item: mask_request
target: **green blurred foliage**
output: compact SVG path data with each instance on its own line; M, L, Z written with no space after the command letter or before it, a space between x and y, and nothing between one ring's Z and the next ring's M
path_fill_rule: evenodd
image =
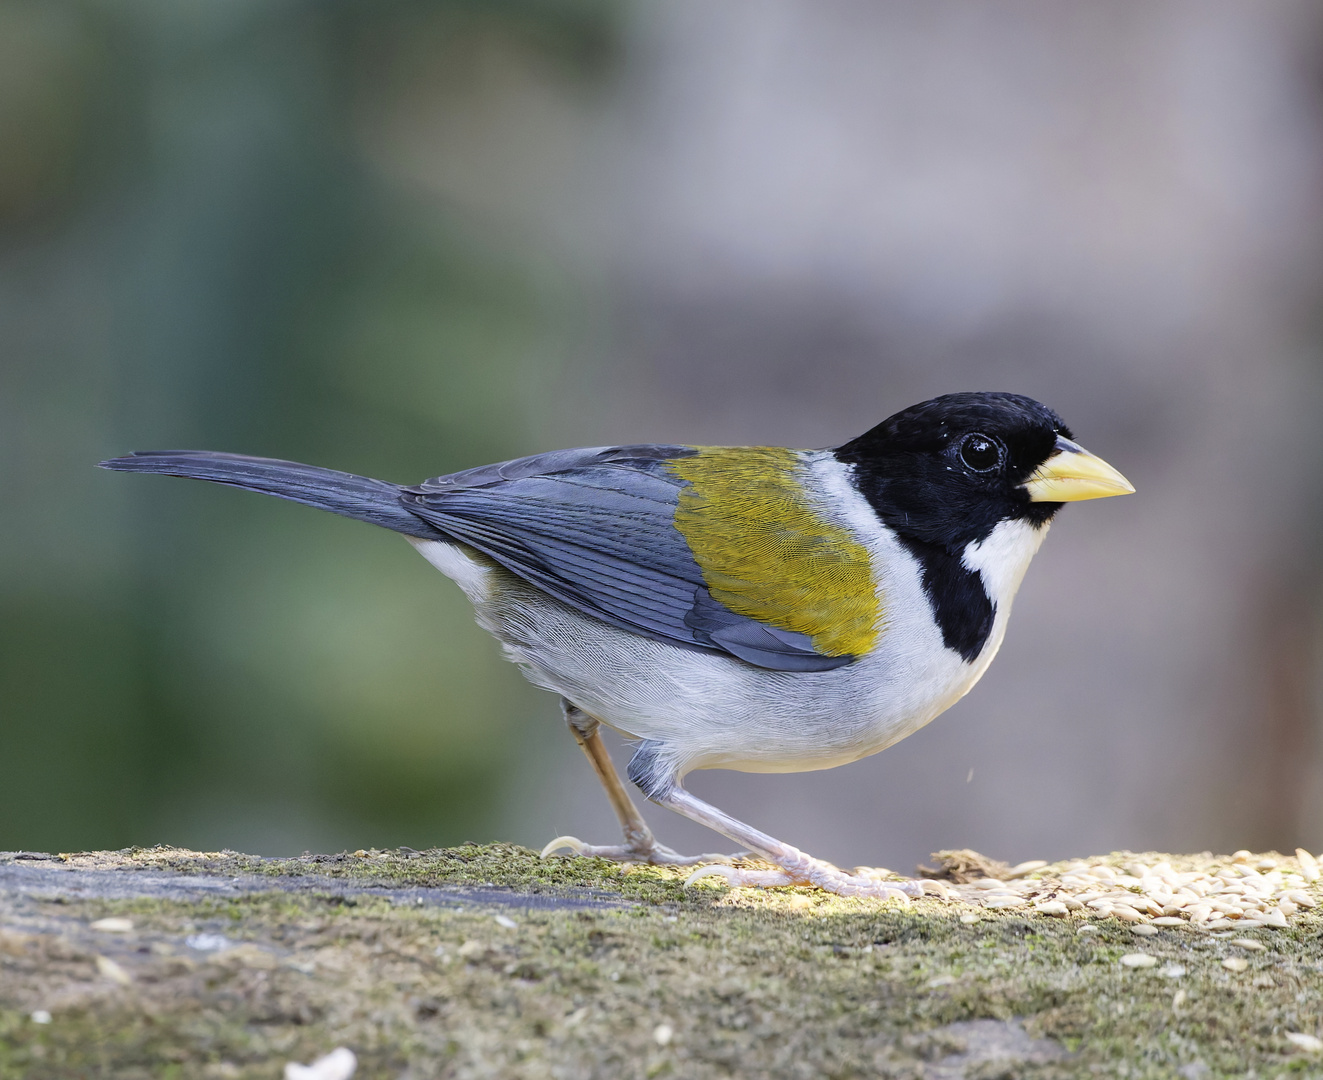
M476 205L401 181L374 142L374 126L413 109L434 64L449 92L426 106L459 122L502 87L472 84L455 60L495 41L516 66L543 65L586 95L609 74L616 33L614 7L604 2L341 2L157 0L10 0L0 5L0 508L0 849L76 849L162 842L276 852L316 846L429 845L491 835L502 805L531 774L523 763L562 732L524 719L555 704L530 690L473 623L464 598L394 536L293 506L215 487L99 473L94 461L133 449L190 446L290 457L406 482L542 448L569 428L585 382L569 372L590 306L574 273L498 201ZM491 139L538 95L502 97ZM427 152L446 161L445 140Z

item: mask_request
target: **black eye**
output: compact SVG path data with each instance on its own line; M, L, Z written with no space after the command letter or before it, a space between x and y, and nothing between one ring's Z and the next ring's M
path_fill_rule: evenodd
M974 433L964 437L960 443L959 454L962 462L970 469L976 472L986 472L996 469L1001 461L1001 450L998 443L985 435Z

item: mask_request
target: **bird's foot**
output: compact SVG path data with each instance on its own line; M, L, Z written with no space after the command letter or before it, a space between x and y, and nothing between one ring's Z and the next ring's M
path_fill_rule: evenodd
M756 870L724 865L712 865L699 868L686 879L685 884L690 885L705 877L722 877L733 887L749 887L814 886L841 896L908 900L925 894L928 883L891 877L889 871L857 866L854 872L848 873L822 860L803 858L792 867L772 870Z
M705 864L729 865L735 858L741 857L744 853L731 856L712 854L685 856L653 840L641 841L635 844L601 845L590 845L572 836L561 836L553 840L542 849L540 857L545 858L559 850L567 850L576 855L601 858L615 861L659 865L687 866Z

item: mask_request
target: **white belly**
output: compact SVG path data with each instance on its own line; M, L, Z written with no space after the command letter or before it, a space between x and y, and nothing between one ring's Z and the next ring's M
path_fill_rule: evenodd
M665 743L682 774L692 769L721 768L760 772L804 771L830 768L879 751L917 730L960 698L975 683L984 665L970 665L942 644L917 578L887 582L892 607L921 617L887 616L887 626L874 652L842 668L814 673L768 671L720 654L684 648L632 634L575 611L452 543L410 540L429 561L458 582L474 604L478 622L501 641L507 654L535 684L556 692L624 735Z

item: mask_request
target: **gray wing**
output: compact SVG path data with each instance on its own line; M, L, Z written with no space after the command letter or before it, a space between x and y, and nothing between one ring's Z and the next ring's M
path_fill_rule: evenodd
M404 508L441 532L472 547L555 598L587 614L636 633L686 647L729 654L761 667L789 671L827 670L850 662L851 656L826 657L816 651L807 635L781 629L734 613L711 597L688 544L673 523L682 481L665 469L665 462L694 453L689 447L648 445L557 451L440 477L401 492Z

